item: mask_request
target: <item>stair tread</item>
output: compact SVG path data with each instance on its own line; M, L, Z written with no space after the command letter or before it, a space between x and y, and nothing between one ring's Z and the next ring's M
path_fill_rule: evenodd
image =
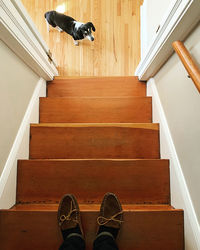
M122 227L119 236L117 240L119 249L132 250L133 248L143 250L151 249L158 250L171 250L184 249L183 213L184 211L167 207L166 209L160 208L156 209L151 207L151 210L146 210L146 208L142 208L142 210L138 210L138 208L131 206L131 208L127 206L124 211ZM44 205L41 209L35 207L35 209L28 210L2 210L0 213L0 228L1 232L0 236L1 248L5 250L15 249L19 249L23 250L30 249L30 241L31 243L31 249L43 250L46 249L54 250L59 248L59 246L62 242L62 238L57 223L57 205L53 207L51 204L51 210L48 210ZM92 205L83 208L81 204L81 219L85 234L86 246L86 250L91 250L93 242L96 236L97 225L96 220L99 213L99 205ZM10 240L10 235L12 232L12 240ZM93 206L93 210L89 209Z

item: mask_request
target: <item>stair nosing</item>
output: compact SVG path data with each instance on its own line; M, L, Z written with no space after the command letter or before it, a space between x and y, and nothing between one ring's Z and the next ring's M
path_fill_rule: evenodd
M66 158L55 159L57 158L53 159L54 158L50 159L42 159L38 158L40 159L20 159L17 161L117 161L121 162L126 161L130 162L131 161L169 161L169 159L160 159L156 158L154 159L148 158L150 159L146 158L132 158L134 159L129 158L125 159L117 158L90 158L86 159L88 158L80 159L67 158L65 159Z
M145 212L152 211L150 212L157 211L182 211L182 209L176 209L172 206L169 204L122 204L123 211L126 212ZM59 204L57 203L42 203L44 204L38 203L27 203L29 204L24 203L17 204L10 209L4 209L4 211L53 211L57 211ZM89 211L92 212L98 212L100 208L101 204L99 203L95 203L89 204L79 203L79 205L80 211L85 212Z
M31 127L95 127L113 127L130 128L139 128L144 129L159 130L159 123L41 123L35 124L37 123L31 123Z
M113 99L152 99L152 97L148 96L121 96L123 97L117 96L91 96L92 97L88 96L79 97L73 96L57 97L50 97L52 96L48 97L49 96L45 97L40 97L40 99L61 99L59 98L64 99L110 99L108 100Z

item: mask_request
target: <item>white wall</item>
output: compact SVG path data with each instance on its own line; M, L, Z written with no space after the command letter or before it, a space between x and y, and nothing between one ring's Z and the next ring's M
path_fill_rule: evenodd
M199 196L200 184L200 113L199 109L200 107L200 95L193 83L192 80L187 77L187 73L177 55L173 55L166 65L162 68L158 74L154 77L159 96L163 106L168 123L182 168L194 205L196 209L197 216L200 223L200 200ZM199 64L200 66L200 24L198 26L185 43L186 46Z
M156 91L166 120L166 124L168 127L172 141L171 146L175 148L173 153L177 159L171 161L171 195L172 205L178 208L183 208L185 211L185 231L186 249L200 249L200 229L199 225L200 221L200 200L199 196L200 184L200 152L200 114L199 110L200 104L200 95L186 71L184 67L176 54L174 54L155 76L147 83L150 87L152 81L154 82ZM200 67L200 23L190 35L184 43L197 63ZM161 132L161 154L164 158L171 154L166 154L166 139L162 139L162 130ZM158 122L158 118L154 117L154 122ZM157 108L155 105L154 112Z
M0 136L0 174L2 173L3 169L19 128L26 110L31 97L38 81L39 77L22 62L1 40L0 43L0 53L1 57L0 64L1 79L0 84Z
M17 163L17 159L28 159L29 153L29 128L31 122L37 123L39 118L39 96L46 96L46 82L38 76L26 65L0 40L0 56L1 54L0 67L1 78L0 85L0 159L0 208L9 208L14 205L16 197L16 183Z

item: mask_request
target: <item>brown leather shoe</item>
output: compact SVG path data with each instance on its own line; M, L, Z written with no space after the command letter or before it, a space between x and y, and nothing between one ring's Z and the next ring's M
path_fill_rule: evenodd
M79 207L76 198L71 194L67 194L62 197L62 198L59 205L57 217L58 221L58 224L61 230L61 231L63 235L63 232L70 232L82 234L83 237L83 231L81 222L80 213Z
M116 195L112 193L106 193L104 197L101 205L99 217L97 218L97 222L99 225L100 226L104 226L117 229L120 229L123 217L123 213L121 205Z

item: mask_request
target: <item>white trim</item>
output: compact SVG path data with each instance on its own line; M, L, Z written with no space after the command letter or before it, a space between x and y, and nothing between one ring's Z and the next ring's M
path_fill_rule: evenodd
M160 132L161 158L166 158L170 159L170 172L171 180L170 178L171 188L171 201L173 206L184 209L185 219L184 224L185 222L185 240L193 244L195 243L195 247L190 246L186 249L192 250L193 249L200 249L200 228L189 192L182 170L181 166L173 141L164 111L161 103L155 83L154 79L152 77L147 84L147 96L152 96L153 104L153 123L160 123Z
M58 75L58 72L54 64L49 62L47 52L41 44L45 41L39 42L39 37L35 34L31 28L31 23L28 25L28 19L21 14L19 10L19 5L17 9L11 1L4 0L0 0L0 27L1 31L0 35L0 39L4 41L8 47L14 51L31 69L46 80L52 80L55 75Z
M22 17L23 19L26 23L38 41L46 52L47 54L49 50L49 49L46 43L39 32L34 23L30 17L26 9L20 0L11 0L11 1ZM55 58L53 57L52 57L55 67L59 66L58 65Z
M140 23L141 21L140 28L140 33L141 49L141 59L142 61L144 57L147 49L147 43L148 45L147 36L147 31L146 33L147 27L146 28L147 22L147 1L145 1L144 0L143 5L140 6Z
M15 200L12 200L13 204L9 204L2 201L2 199L5 200L2 197L3 192L5 192L5 188L9 178L11 171L16 171L17 159L20 158L24 158L28 159L29 155L29 131L30 123L38 123L39 121L39 97L45 97L46 95L46 81L43 79L41 77L36 86L33 94L19 129L12 147L0 178L0 208L8 208L12 206L15 202ZM10 195L14 197L16 196L16 187L13 187L13 182L11 188L15 195Z
M156 73L166 61L172 54L173 50L171 45L173 41L178 40L184 40L200 19L200 4L199 0L175 0L170 6L166 14L163 18L160 24L160 28L146 52L139 64L134 74L139 77L140 80L147 80L151 77L153 77ZM140 28L145 32L145 26ZM143 45L143 41L141 44Z
M29 15L23 4L22 4L20 0L11 0L11 1L17 10L20 14L23 19L29 27L32 32L38 39L37 39L38 41L44 49L46 51L50 50L49 49L47 45L41 36L39 32L35 26L35 25Z

